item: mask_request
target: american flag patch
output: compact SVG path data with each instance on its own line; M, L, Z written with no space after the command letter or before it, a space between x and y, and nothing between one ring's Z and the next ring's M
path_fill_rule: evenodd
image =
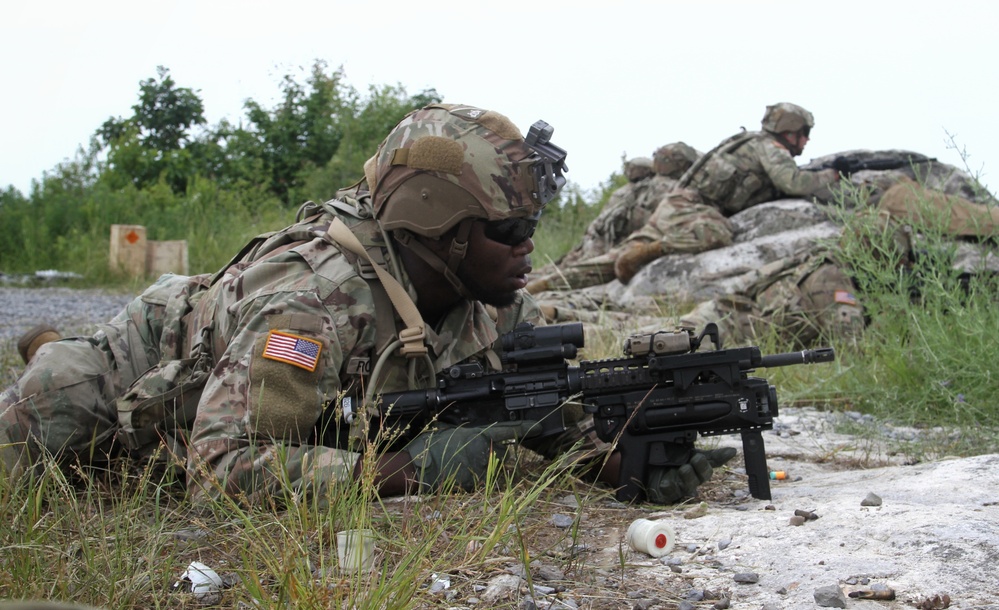
M854 306L858 305L855 296L850 292L843 290L836 290L834 293L834 302Z
M309 371L314 371L318 363L319 355L321 351L321 343L315 340L287 333L273 330L269 332L262 356L266 358L291 364Z

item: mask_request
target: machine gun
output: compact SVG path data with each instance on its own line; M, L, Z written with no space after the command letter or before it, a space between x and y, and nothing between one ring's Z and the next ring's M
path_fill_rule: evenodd
M845 176L849 176L859 171L866 170L881 171L908 168L917 164L937 162L935 158L931 158L920 155L907 155L903 158L896 157L882 158L877 157L864 159L841 155L834 158L831 162L825 164L819 169L834 169Z
M458 365L438 375L435 388L383 394L378 409L381 427L422 426L435 420L451 424L486 425L500 421L540 421L542 437L557 435L566 430L561 407L568 401L578 402L594 417L597 434L603 441L615 444L622 457L617 498L625 501L642 500L650 466L679 466L688 460L697 435L741 434L750 494L759 499L771 498L762 430L771 429L778 411L776 389L765 380L749 376L753 369L833 361L833 348L826 348L763 356L758 346L697 352L705 337L720 345L717 325L709 323L697 337L690 328L632 336L625 342L623 358L580 361L577 367L568 363L584 345L583 326L575 323L536 327L527 322L501 337L503 372L485 373L478 363ZM678 464L667 461L666 456L677 456L676 445L688 456Z

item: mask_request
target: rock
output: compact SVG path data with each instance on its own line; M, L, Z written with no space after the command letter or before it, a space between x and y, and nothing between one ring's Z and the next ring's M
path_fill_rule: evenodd
M846 608L847 599L838 585L831 585L818 588L813 591L813 596L816 604L822 607Z
M502 601L507 601L515 598L518 591L521 580L519 576L508 574L502 574L490 579L487 587L480 597L483 602L487 604L494 605Z
M865 498L861 501L861 506L876 507L882 505L882 499L877 495L870 491Z
M551 517L551 522L555 527L564 529L572 526L575 521L573 517L566 515L560 514L556 514Z
M692 508L685 511L683 515L685 519L696 519L702 517L706 515L708 511L708 506L706 502L700 502L698 505Z
M759 574L755 573L736 573L733 577L734 581L741 584L756 584L759 580Z

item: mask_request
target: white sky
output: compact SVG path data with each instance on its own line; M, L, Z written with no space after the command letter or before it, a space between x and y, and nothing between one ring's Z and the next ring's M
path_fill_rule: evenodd
M4 5L0 12L0 187L12 185L28 195L31 183L69 157L111 116L130 116L142 80L155 77L158 64L169 68L177 85L199 91L210 125L222 118L240 120L247 97L272 107L283 74L303 74L317 58L345 69L347 82L362 92L370 85L402 84L411 95L432 86L448 101L476 105L506 113L524 132L539 117L555 127L554 143L568 150L569 180L590 189L620 168L621 156L649 156L657 146L682 139L703 152L740 128L757 129L766 105L783 100L811 109L817 119L812 139L800 161L845 150L901 148L923 153L964 168L958 152L948 146L948 133L969 156L969 164L995 192L999 179L999 69L999 37L995 33L999 3L990 1L778 0L523 1L444 3L357 1L172 0L168 2L35 0Z

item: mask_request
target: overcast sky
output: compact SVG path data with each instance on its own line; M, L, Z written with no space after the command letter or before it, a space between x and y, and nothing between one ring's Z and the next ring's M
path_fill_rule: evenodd
M364 92L369 85L402 84L410 94L434 87L446 100L505 112L524 131L539 118L555 127L553 142L568 150L569 179L588 189L620 169L622 156L650 156L657 146L681 139L703 152L742 127L757 130L766 105L781 101L795 102L814 112L817 124L801 161L850 149L908 149L964 168L958 149L966 151L969 165L994 192L999 184L999 88L998 2L772 0L608 2L515 0L459 3L215 0L173 0L169 2L37 0L6 4L0 13L0 188L12 185L28 195L31 182L74 154L110 116L130 116L142 80L156 76L157 65L167 66L178 85L199 91L209 123L242 117L246 98L273 106L283 74L303 74L317 58L345 69L347 83Z

